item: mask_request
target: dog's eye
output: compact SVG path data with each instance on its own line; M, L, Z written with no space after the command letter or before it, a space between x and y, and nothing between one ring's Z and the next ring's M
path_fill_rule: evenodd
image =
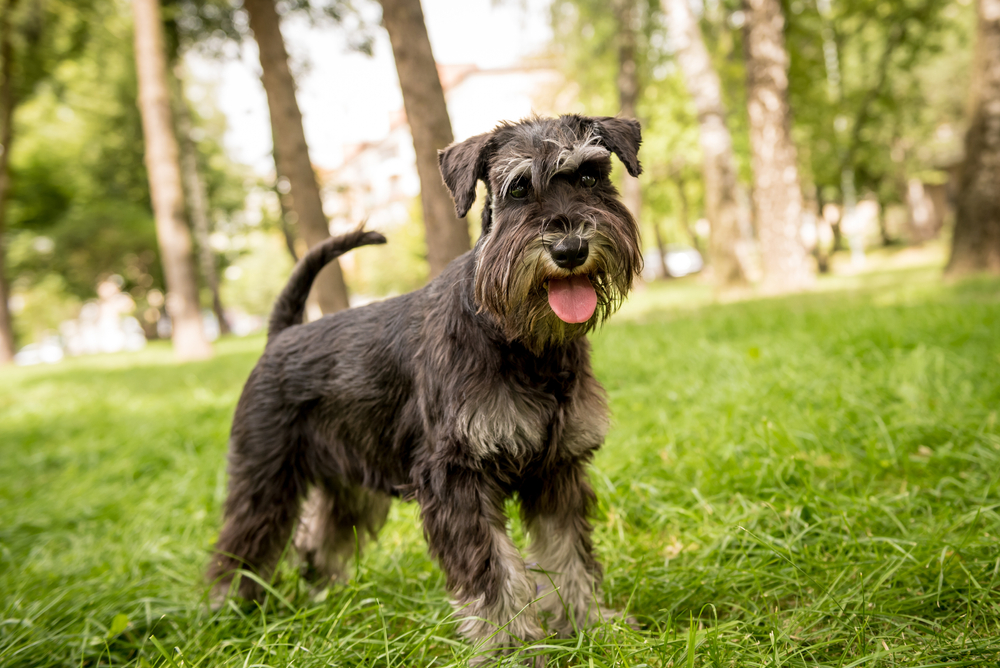
M585 174L581 176L580 181L583 186L587 188L593 188L597 183L597 178L590 174Z
M509 195L514 199L522 199L526 197L528 192L528 188L527 184L523 181L518 181L511 187Z

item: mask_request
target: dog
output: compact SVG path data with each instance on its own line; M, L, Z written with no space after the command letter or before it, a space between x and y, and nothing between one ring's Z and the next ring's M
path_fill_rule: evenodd
M264 592L252 577L233 578L239 568L268 578L290 539L302 561L304 572L322 583L341 576L348 558L381 529L393 497L417 501L429 550L440 564L463 620L459 631L484 651L477 661L490 661L546 636L540 620L562 638L618 613L602 608L595 599L603 574L594 553L588 516L596 498L588 482L587 466L609 428L605 392L592 373L586 335L614 312L628 294L642 266L639 228L609 179L614 153L633 177L639 174L640 125L629 118L566 116L503 123L490 132L451 145L439 153L440 171L462 219L474 204L478 181L487 184L481 236L473 249L452 262L439 276L417 291L301 324L304 304L314 277L328 261L354 247L386 242L379 233L359 230L317 246L300 261L271 313L266 349L245 385L232 425L224 522L209 571L215 601L233 593L254 600ZM517 496L530 543L528 566L506 531L505 500Z

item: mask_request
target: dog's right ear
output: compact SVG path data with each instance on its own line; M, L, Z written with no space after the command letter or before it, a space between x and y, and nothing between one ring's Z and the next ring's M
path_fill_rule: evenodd
M439 166L444 181L454 200L458 217L464 218L475 201L477 181L481 179L485 181L487 177L488 157L486 149L493 133L485 133L451 145L438 152Z
M643 172L637 156L641 142L641 127L637 120L619 117L598 117L592 119L594 129L600 138L603 145L613 153L617 155L631 176L637 177Z

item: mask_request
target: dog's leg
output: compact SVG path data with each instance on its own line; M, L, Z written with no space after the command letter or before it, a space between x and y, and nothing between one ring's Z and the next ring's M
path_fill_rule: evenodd
M449 588L455 596L458 614L464 618L459 631L484 652L472 662L478 664L495 661L495 654L509 654L523 643L538 640L544 636L532 603L535 593L535 586L518 551L506 532L506 517L503 510L504 496L493 480L478 471L449 463L437 462L433 468L424 471L417 486L417 499L420 505L424 528L431 552L440 562L447 577ZM543 656L529 659L536 666L543 666Z
M601 622L617 615L614 611L602 608L594 596L601 583L602 571L594 556L591 538L592 528L586 516L596 498L588 482L583 461L577 461L552 467L544 479L527 481L520 491L523 519L531 540L529 562L533 562L540 599L537 604L541 612L550 614L552 618L546 623L562 637L568 637L578 630Z
M211 596L213 605L219 605L228 594L236 569L245 568L267 580L288 541L299 510L300 499L304 491L304 482L299 478L295 466L278 456L260 459L245 454L234 459L230 469L229 493L225 505L224 522L208 572L208 580L214 584ZM259 599L263 593L262 587L251 578L243 577L236 594L246 599ZM282 447L278 445L269 448L273 452L282 452ZM281 443L280 437L275 437L270 443ZM233 452L240 451L234 445ZM244 453L252 449L242 448Z
M304 575L321 586L343 575L345 564L356 551L360 551L367 539L374 539L384 523L391 504L391 498L387 495L356 486L337 487L329 485L311 489L303 507L294 542L303 564Z

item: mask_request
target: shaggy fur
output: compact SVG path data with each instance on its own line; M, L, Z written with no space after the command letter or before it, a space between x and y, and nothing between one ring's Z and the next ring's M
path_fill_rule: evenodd
M586 334L616 310L641 268L638 228L609 179L613 152L633 176L638 174L639 123L625 119L565 116L504 125L441 151L440 168L462 218L472 205L479 179L488 186L481 238L474 249L452 262L440 276L416 292L299 325L311 281L326 262L354 246L385 242L379 234L360 231L325 242L303 258L274 308L266 350L246 384L233 421L225 521L209 571L217 601L231 591L251 599L263 594L256 582L246 576L233 585L234 571L244 567L268 579L292 533L306 572L324 582L340 576L358 541L378 534L393 496L418 501L429 550L440 562L463 619L460 632L485 649L484 660L545 636L537 612L548 613L548 628L564 636L611 613L593 600L601 579L587 517L595 499L585 469L608 429L605 393L591 372ZM568 325L553 314L546 295L550 279L585 273L597 292L598 307L588 322ZM507 534L504 502L517 495L531 540L529 568Z

